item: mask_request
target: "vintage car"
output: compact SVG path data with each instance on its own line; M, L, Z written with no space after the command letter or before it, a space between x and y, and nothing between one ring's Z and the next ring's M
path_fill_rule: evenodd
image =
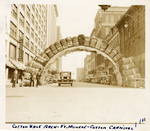
M73 83L73 79L71 79L71 72L60 72L60 79L58 81L58 86L61 86L61 84L71 84L72 87Z

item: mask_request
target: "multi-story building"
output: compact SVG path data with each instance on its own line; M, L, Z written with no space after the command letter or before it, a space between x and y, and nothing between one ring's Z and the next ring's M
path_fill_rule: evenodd
M45 48L49 45L50 41L55 41L52 39L56 38L55 40L57 41L57 26L52 30L56 30L56 34L50 35L51 33L52 27L49 28L49 23L47 22L53 19L53 23L52 25L56 25L56 21L51 16L58 14L56 5L50 5L52 6L47 5L33 4L12 4L10 8L11 8L11 10L10 14L6 16L6 38L5 42L6 52L5 58L6 56L6 80L10 81L14 69L18 70L19 74L21 74L28 62L30 61L36 56L43 52ZM51 14L55 12L50 12L48 11L55 9L56 12L57 13L53 14Z
M120 51L124 56L125 57L129 57L133 56L136 67L138 67L140 73L143 78L145 78L145 6L139 5L132 5L125 14L124 17L122 17L120 21L117 22L116 26L120 35Z
M108 34L112 31L112 28L117 22L124 14L127 11L128 7L112 7L108 8L108 9L104 11L101 9L99 9L97 13L94 22L95 20L95 25L93 30L91 34L91 36L97 37L98 38L105 39ZM97 71L96 70L96 75L97 77L101 77L101 76L106 73L102 73L105 72L107 73L105 74L109 74L109 70L108 67L111 67L106 65L111 65L110 61L108 60L100 54L96 54L94 60L95 58L95 68ZM116 36L117 40L119 38L118 34L115 35L118 35ZM116 45L114 46L117 46L118 43L114 42Z

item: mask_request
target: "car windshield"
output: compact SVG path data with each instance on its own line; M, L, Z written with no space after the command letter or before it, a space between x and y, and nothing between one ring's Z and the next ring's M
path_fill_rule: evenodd
M61 78L62 76L65 77L71 76L71 72L61 72L60 74Z

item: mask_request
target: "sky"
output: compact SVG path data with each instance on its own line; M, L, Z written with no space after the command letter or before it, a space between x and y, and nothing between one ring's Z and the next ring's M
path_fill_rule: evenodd
M58 12L59 15L57 21L58 22L57 25L60 25L61 29L62 38L77 36L80 34L84 34L86 36L90 36L92 31L94 27L94 20L97 12L99 8L97 4L86 4L74 3L76 4L68 3L60 3L62 4L57 4ZM77 51L79 52L74 52L62 57L62 70L65 71L71 71L73 74L73 78L76 78L76 68L83 67L84 67L84 59L88 53L89 54L91 53L89 52L81 52Z

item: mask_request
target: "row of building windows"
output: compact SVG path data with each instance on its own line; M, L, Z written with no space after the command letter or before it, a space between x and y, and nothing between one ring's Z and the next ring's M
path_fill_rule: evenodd
M123 43L131 37L142 28L144 27L145 23L145 15L143 15L137 14L139 15L135 18L131 20L133 21L129 21L127 22L128 26L125 28L123 27L124 25L122 27L122 30L120 35L121 39L121 43Z
M121 15L112 15L106 14L108 15L105 14L103 22L106 23L116 23L117 20L121 18Z
M12 22L10 22L10 35L16 38L17 36L17 26Z
M17 15L18 9L16 5L14 4L12 4L11 7L12 8L11 13L12 16L17 19Z
M39 14L38 16L38 10L36 13L37 18L39 18L38 21L39 23L38 24L41 25L42 29L43 27L43 31L45 32L46 35L46 26L45 28L46 22L46 16L42 16L42 18ZM14 4L11 5L12 10L11 13L14 18L17 19L17 15L18 9L16 5ZM19 16L19 21L20 25L24 27L25 18L24 17L22 13L20 11ZM30 21L30 9L28 5L26 5L26 10L26 14ZM35 20L35 18L33 14L31 14L31 21L34 26ZM22 4L21 6L23 8L25 8ZM36 21L36 26L37 26L37 22Z
M17 54L17 47L11 43L10 42L9 49L9 57L15 60L16 60L17 56L16 52ZM27 64L29 60L29 54L25 52L25 63ZM38 50L36 46L35 49L35 53L38 54L36 53L40 54L41 53L39 49ZM32 51L34 49L34 45L32 42ZM19 53L20 53L18 49L18 55L19 57ZM32 56L32 58L33 58L33 57Z
M10 23L10 35L14 37L15 38L17 38L17 27L11 20ZM34 34L34 30L35 29L31 28L31 37L34 41L34 35L35 37L35 43L39 43L37 44L41 47L43 47L39 45L42 45L40 43L44 44L45 42L44 40L44 42L40 40L41 39L37 37L39 36L35 33ZM28 22L26 24L26 31L29 35L30 31L30 26ZM20 38L24 39L24 34L20 29L19 31L19 40ZM42 33L42 37L40 37L46 40L44 36L43 38L43 33L40 31L39 30L40 35ZM29 42L26 44L25 44L29 49L29 43L28 45ZM29 38L26 37L28 40L29 41Z

